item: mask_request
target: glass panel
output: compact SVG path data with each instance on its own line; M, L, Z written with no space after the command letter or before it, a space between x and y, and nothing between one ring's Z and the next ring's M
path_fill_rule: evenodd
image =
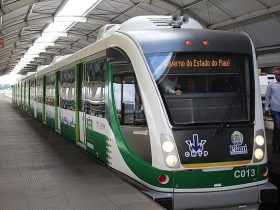
M85 112L93 116L101 117L105 117L105 90L104 73L104 69L105 59L104 58L97 60L93 60L86 63L86 68L87 76L85 84Z
M75 67L73 67L68 70L61 72L61 102L60 104L61 108L72 110L75 110Z
M139 90L137 84L135 84L135 76L133 75L131 76L115 76L113 85L114 91L114 96L117 113L120 123L121 124L146 125L145 115L144 112L144 108L142 104Z
M25 105L28 106L29 96L29 83L27 80L25 83Z
M55 76L54 74L52 75L48 75L46 78L46 104L52 106L56 105L55 104Z
M31 80L30 87L30 100L31 102L34 101L35 93L35 80Z
M124 123L127 124L133 124L134 122L135 101L135 84L132 83L134 82L132 77L125 77L123 81L123 103L124 111L123 109L124 115ZM133 84L128 84L131 83Z
M150 66L151 71L160 91L170 117L171 122L176 125L195 123L214 123L228 121L233 122L249 120L250 94L249 64L249 60L245 55L225 54L191 54L182 52L174 53L153 53L145 55Z
M37 87L36 85L37 91L37 103L43 103L43 78L39 78L41 79L37 79Z

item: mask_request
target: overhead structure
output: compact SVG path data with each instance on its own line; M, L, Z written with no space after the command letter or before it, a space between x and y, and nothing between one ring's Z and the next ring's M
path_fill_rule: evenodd
M29 49L43 33L51 23L69 21L73 22L69 30L68 29L45 48L35 57L26 63L22 61L21 69L17 68L20 74L25 74L28 72L36 71L38 66L43 65L50 64L55 56L70 54L79 50L94 42L96 38L98 31L103 25L113 23L121 23L132 17L142 15L166 15L177 14L194 18L207 28L217 30L244 31L250 35L255 45L260 67L278 65L280 65L280 0L168 0L102 0L83 15L72 17L68 15L57 16L62 7L66 4L67 0L0 0L0 39L4 38L3 48L0 48L0 76L7 74L14 70Z

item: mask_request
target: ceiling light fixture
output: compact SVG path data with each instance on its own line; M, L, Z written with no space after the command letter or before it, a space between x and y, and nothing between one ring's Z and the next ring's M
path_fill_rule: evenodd
M32 45L14 68L11 73L14 74L20 71L36 57L38 57L41 52L45 52L47 47L54 46L55 41L60 37L67 37L67 31L77 22L86 22L85 16L103 0L84 0L80 1L74 0L66 0L66 2L62 8L58 10L54 17L54 22L50 23L43 31L41 36L36 39Z

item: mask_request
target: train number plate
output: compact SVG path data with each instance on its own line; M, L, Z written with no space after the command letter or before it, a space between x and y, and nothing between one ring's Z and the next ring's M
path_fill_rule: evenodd
M236 179L243 178L251 178L256 176L256 170L254 169L244 169L240 170L235 170L234 172L234 176Z

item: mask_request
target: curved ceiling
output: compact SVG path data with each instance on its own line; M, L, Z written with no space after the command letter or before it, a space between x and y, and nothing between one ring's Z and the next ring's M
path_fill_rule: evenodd
M99 29L104 25L110 23L121 23L132 17L140 15L171 15L175 13L192 17L201 23L207 28L217 30L243 31L249 34L255 45L258 57L259 66L271 66L280 64L280 0L174 0L102 0L96 7L89 12L83 22L77 22L68 32L68 36L57 39L54 46L50 46L29 64L20 71L20 75L29 72L36 71L38 66L48 64L52 61L54 56L61 55L67 55L87 46L95 41ZM35 40L41 35L44 28L55 19L53 17L66 0L0 0L0 35L4 40L4 48L0 49L0 75L9 74L13 69Z

